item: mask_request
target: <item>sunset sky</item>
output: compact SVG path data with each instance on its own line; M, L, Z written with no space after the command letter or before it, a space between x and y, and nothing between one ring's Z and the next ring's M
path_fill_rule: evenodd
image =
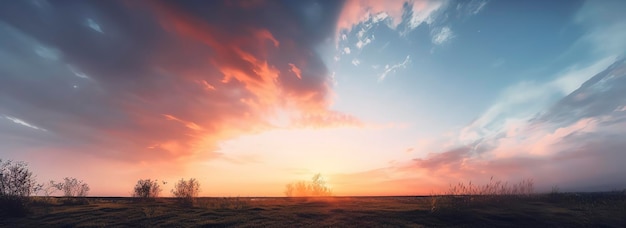
M76 176L91 185L91 196L129 196L137 179L150 178L167 181L163 195L168 196L174 182L181 178L198 178L203 196L282 196L286 183L309 179L316 173L322 173L335 195L411 195L436 193L459 181L481 183L493 178L516 183L523 178L533 178L537 191L547 191L557 184L562 191L594 191L626 188L626 18L626 1L491 1L485 0L451 1L316 0L148 1L63 1L27 0L0 2L0 159L26 161L40 182Z

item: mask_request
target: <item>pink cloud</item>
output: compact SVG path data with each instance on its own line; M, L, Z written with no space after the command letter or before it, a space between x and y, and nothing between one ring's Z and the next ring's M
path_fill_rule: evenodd
M348 0L345 3L339 16L336 27L336 37L339 38L341 31L349 32L357 25L372 19L379 21L389 18L391 22L390 26L395 29L403 21L402 17L405 12L404 8L404 4L409 4L412 15L406 22L409 29L413 29L425 22L430 23L432 14L444 6L443 1L437 1L417 0L413 1L401 0L379 1L373 0Z

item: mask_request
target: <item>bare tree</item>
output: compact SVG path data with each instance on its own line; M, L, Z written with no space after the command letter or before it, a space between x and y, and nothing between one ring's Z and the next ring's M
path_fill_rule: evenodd
M162 190L158 181L158 180L145 179L141 179L139 180L138 180L134 188L133 193L133 197L137 197L145 199L153 199L158 197ZM164 184L167 182L163 182Z
M65 197L86 197L90 189L89 185L81 180L79 180L75 178L65 177L64 182L56 184L56 187L61 189L63 192Z
M200 186L199 182L194 178L192 178L188 180L181 179L177 182L174 188L171 192L176 197L184 204L187 205L192 205L193 203L194 198L197 197L200 189Z
M5 214L11 216L18 216L25 215L28 210L27 204L28 202L28 197L32 194L36 187L36 183L33 176L32 172L28 170L27 164L23 162L14 162L10 160L4 161L0 160L0 215Z

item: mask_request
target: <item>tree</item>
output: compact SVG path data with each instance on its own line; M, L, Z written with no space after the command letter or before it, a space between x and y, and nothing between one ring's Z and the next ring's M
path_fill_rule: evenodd
M177 198L185 205L189 205L193 204L193 200L197 196L199 192L200 186L199 182L194 178L192 178L188 180L180 179L176 184L174 188L171 192Z
M308 181L299 181L287 184L286 186L285 195L289 197L307 197L312 196L316 197L323 196L329 196L333 194L330 188L326 186L326 183L322 175L318 173L312 177L311 181L307 182Z
M39 185L40 188L39 189L43 191L45 197L47 198L49 197L57 191L60 190L62 190L62 187L63 183L57 183L53 180L50 180L48 183Z
M23 162L14 162L10 160L4 161L0 160L0 215L5 214L9 216L20 216L25 215L28 211L28 197L32 194L35 189L36 185L32 172L28 170L27 164Z
M145 179L142 179L138 180L134 188L133 193L133 197L138 197L144 199L153 199L159 196L159 195L162 190L158 181L158 180Z
M86 197L90 189L89 185L81 180L79 180L75 178L65 177L63 183L59 183L55 185L63 191L65 197Z

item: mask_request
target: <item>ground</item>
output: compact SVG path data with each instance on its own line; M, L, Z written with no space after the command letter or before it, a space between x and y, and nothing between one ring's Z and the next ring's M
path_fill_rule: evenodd
M215 227L495 227L626 227L626 195L622 192L610 193L561 193L557 195L538 195L526 197L343 197L317 198L200 198L191 206L181 204L174 198L161 198L151 201L128 198L112 198L92 197L81 203L65 203L63 198L36 199L31 208L31 213L24 217L12 218L0 218L0 226L5 227L194 227L198 226Z

